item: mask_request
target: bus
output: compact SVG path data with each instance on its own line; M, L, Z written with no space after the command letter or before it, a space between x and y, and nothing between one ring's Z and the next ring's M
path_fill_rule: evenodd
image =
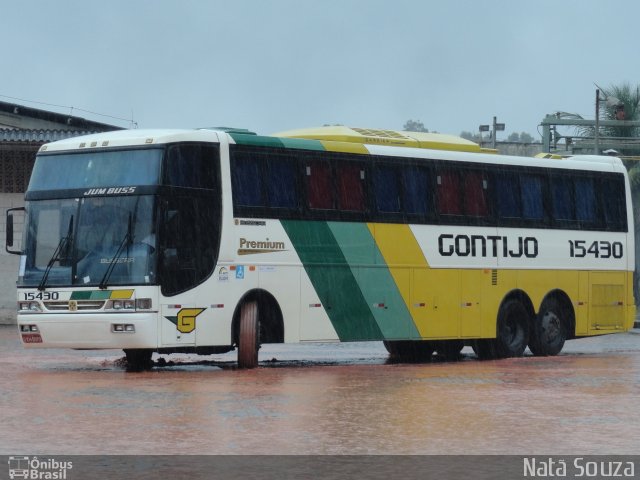
M17 323L22 342L26 348L123 349L131 367L149 368L153 352L215 354L236 350L239 368L256 368L262 343L383 341L391 357L403 359L458 358L463 347L470 345L481 360L521 356L527 347L533 355L557 355L569 339L627 331L632 328L635 310L632 286L635 257L629 180L621 161L615 157L529 158L499 155L460 138L446 135L337 127L326 127L262 136L243 129L126 130L73 138L43 145L38 152L22 211L7 211L7 250L20 256L17 286ZM25 224L20 242L12 237L19 216Z

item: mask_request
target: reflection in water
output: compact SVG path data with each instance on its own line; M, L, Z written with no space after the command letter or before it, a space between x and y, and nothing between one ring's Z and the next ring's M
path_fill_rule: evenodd
M355 345L352 356L345 345L265 347L263 358L276 357L279 361L265 362L257 370L243 371L233 369L232 356L200 357L178 356L175 366L138 373L127 372L118 364L121 352L24 351L16 341L14 329L0 328L0 348L9 353L0 360L3 389L0 395L1 422L0 447L7 455L19 451L58 454L385 454L557 454L636 453L640 435L640 418L631 411L640 393L640 349L634 334L575 342L570 353L554 358L525 358L480 362L465 348L463 361L420 364L388 364L380 345Z

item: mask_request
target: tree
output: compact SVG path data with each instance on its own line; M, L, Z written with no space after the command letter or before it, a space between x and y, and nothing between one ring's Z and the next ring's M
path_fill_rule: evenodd
M508 142L525 143L533 143L533 137L529 134L525 132L521 132L519 135L517 132L513 132L508 136L507 140Z
M480 134L478 133L474 133L467 131L462 131L459 136L464 139L477 143L481 142L480 141Z
M428 133L429 131L420 120L409 120L404 124L403 129L404 131L419 132L424 132Z

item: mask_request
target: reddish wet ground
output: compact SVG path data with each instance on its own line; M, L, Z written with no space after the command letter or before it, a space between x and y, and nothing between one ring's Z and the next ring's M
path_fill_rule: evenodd
M384 347L377 343L328 345L266 346L261 351L261 367L250 372L233 369L233 354L205 357L178 355L165 357L176 364L140 373L124 371L120 351L88 352L60 350L23 350L14 327L0 327L0 452L4 454L249 454L578 454L640 454L640 335L633 333L568 342L561 356L544 358L530 357L480 363L466 347L462 361L419 364L387 364Z

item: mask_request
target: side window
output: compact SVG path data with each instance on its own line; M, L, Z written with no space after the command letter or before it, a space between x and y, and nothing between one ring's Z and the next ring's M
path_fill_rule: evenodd
M365 209L364 191L365 171L363 165L352 163L344 163L336 165L336 172L338 191L338 208L342 210L349 211L363 212Z
M298 191L296 177L296 165L295 158L282 156L269 158L268 165L267 185L268 201L269 207L295 209L298 205Z
M212 189L216 188L218 183L217 178L219 151L219 147L215 145L187 144L171 145L167 152L165 167L165 183L174 186L193 188Z
M554 220L558 221L571 221L575 220L574 207L574 199L572 193L572 179L561 176L553 176L551 179L551 189L552 211Z
M430 208L432 195L431 194L430 176L427 169L418 167L410 167L403 169L402 174L405 188L403 194L404 209L406 214L423 215L428 215Z
M170 296L187 290L204 281L214 269L217 259L220 235L220 206L218 197L206 196L170 196L163 202L162 235L161 253L160 257L161 287L163 295Z
M605 227L610 230L617 231L627 231L626 207L625 196L625 184L621 175L618 178L610 178L602 179L599 183L600 193L599 197L601 200L605 223Z
M451 170L440 170L437 175L437 197L438 213L442 215L462 215L460 179L458 173Z
M543 185L543 178L538 175L521 174L520 177L520 189L522 209L522 217L529 220L544 220Z
M483 173L474 171L463 172L463 191L464 213L469 216L474 217L486 217L488 213L486 194L488 186L488 181L486 177Z
M400 194L400 169L397 167L383 165L379 165L374 170L373 178L374 190L374 195L377 211L385 213L397 213L401 211Z
M498 172L495 177L495 186L498 216L503 219L514 218L519 218L522 214L520 199L520 187L517 174L506 172Z
M458 171L451 169L441 169L437 175L437 196L439 213L446 215L464 215L475 218L488 216L489 212L486 192L488 187L488 181L486 175L481 172L473 170L468 170Z
M575 189L575 196L576 218L579 222L594 224L598 221L597 215L595 191L593 178L576 178L574 183Z
M278 152L260 151L245 151L237 149L231 149L231 168L232 194L234 207L256 207L293 210L298 208L298 197L299 199L297 172L297 162L295 157ZM246 211L242 214L252 214Z
M307 206L311 209L323 209L325 210L334 209L333 186L331 171L331 166L327 161L308 161L305 166L305 174L307 189Z
M232 163L231 171L233 196L235 206L264 206L264 201L262 191L262 181L263 179L259 163L257 158L244 155L237 155Z

